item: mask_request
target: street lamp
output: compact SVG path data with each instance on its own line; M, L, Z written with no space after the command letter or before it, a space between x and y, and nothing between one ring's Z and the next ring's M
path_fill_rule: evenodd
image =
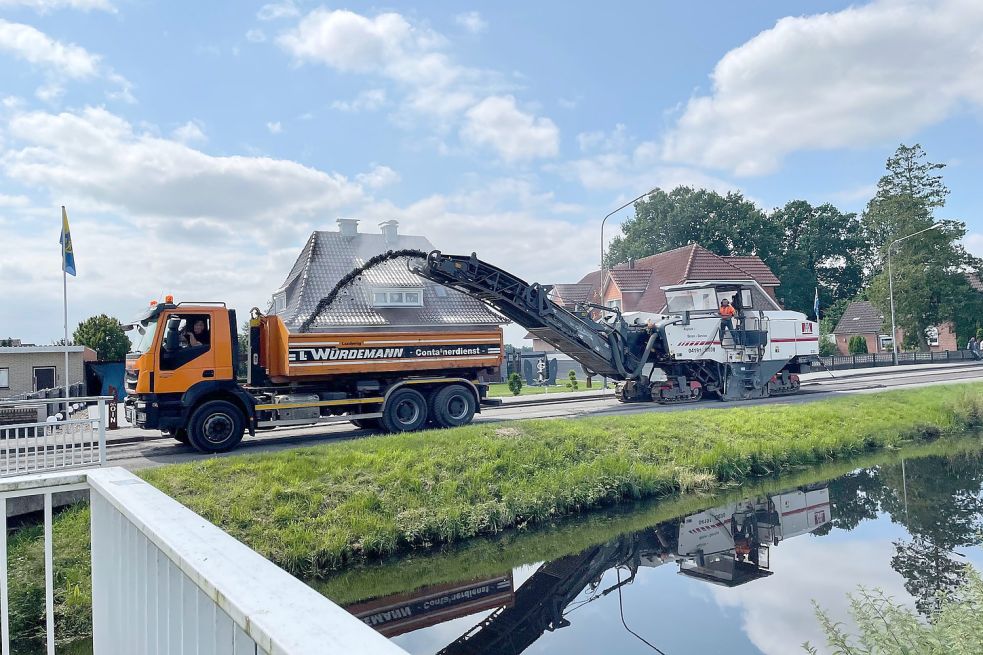
M892 241L889 245L888 250L889 289L891 316L892 334L892 353L893 365L898 365L897 349L898 351L897 334L895 320L895 309L893 293L893 276L891 260L891 253L895 245L903 241L931 230L939 228L943 226L943 222L940 221L927 228Z
M602 273L604 269L604 226L608 218L630 205L645 197L651 195L657 191L658 187L652 189L627 202L623 205L606 215L602 220L600 232L600 269Z

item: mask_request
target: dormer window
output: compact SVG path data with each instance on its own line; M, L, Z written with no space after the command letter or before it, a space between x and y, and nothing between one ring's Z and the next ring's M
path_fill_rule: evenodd
M372 305L375 307L422 307L423 288L377 288L372 290Z
M282 313L286 308L286 292L281 292L274 294L273 299L273 313L278 314Z

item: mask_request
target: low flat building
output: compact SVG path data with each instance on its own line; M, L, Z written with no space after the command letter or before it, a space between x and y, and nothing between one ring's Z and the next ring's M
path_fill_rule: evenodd
M65 386L65 346L6 346L0 348L0 399ZM97 355L94 350L85 346L68 346L69 357L68 384L85 383L84 361L96 361Z

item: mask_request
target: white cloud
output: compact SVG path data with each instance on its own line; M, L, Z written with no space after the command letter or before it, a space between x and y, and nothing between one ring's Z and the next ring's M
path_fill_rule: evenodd
M0 158L0 168L8 177L24 186L47 190L59 197L72 197L93 211L107 211L130 217L167 223L172 219L200 219L255 228L268 237L270 228L306 217L320 216L364 199L361 187L343 176L314 169L295 162L264 157L212 156L180 142L137 131L124 119L102 108L87 108L78 113L25 112L13 115L6 130L12 144Z
M72 9L85 11L98 10L115 13L116 9L108 0L0 0L0 8L19 7L25 7L33 9L42 14L61 9Z
M274 122L267 122L266 126L268 130L272 134L280 134L283 130L281 122L278 121Z
M207 141L207 137L202 128L202 122L195 120L191 120L172 131L172 137L177 141L184 144L188 144L197 142L201 143Z
M421 117L431 120L433 129L444 135L458 127L469 143L493 148L504 158L512 160L557 154L558 128L549 118L533 116L517 109L514 98L502 94L514 85L500 73L459 65L444 51L448 40L423 24L412 22L399 13L389 12L369 17L346 10L329 10L321 7L304 16L293 29L280 35L276 42L299 62L323 64L341 72L374 75L392 81L406 93L394 121L403 126L417 126ZM518 130L518 138L507 130L511 128ZM516 142L527 138L533 140L528 144Z
M384 165L375 165L371 171L357 175L355 179L359 183L368 188L375 189L386 187L396 183L400 181L400 176L396 171L389 167Z
M261 20L268 21L295 17L301 15L293 0L285 0L285 1L267 4L261 7L256 16Z
M80 46L60 42L29 25L0 19L0 51L5 51L22 60L45 71L48 78L47 83L38 89L36 95L45 102L54 101L64 93L63 80L85 80L102 78L118 88L108 94L112 98L132 102L131 85L125 78L103 64L99 55L93 54Z
M455 16L455 22L472 34L478 34L483 32L487 29L488 24L478 11L469 11Z
M100 63L100 56L91 54L83 48L73 44L65 44L55 40L33 27L25 24L15 23L0 19L0 49L5 51L26 62L58 73L73 79L82 79L94 77L98 74Z
M245 36L248 41L254 43L260 43L266 41L266 36L262 29L251 29L246 32Z
M513 96L490 96L468 110L465 123L461 130L461 135L464 140L477 144L491 147L506 161L512 161L555 156L559 149L559 130L549 118L537 117L518 109Z
M764 174L778 169L784 156L797 150L851 147L895 141L950 116L965 105L983 106L983 4L973 0L942 0L923 2L880 0L867 5L811 16L785 18L723 57L712 72L712 94L693 97L665 140L666 156L675 160L728 169L743 175Z
M349 101L343 101L339 100L331 102L331 108L341 111L347 112L374 111L385 105L387 98L386 90L379 88L366 90L361 92L353 99Z

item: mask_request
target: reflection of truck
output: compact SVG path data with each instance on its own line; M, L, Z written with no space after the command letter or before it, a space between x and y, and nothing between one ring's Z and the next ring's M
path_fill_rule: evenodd
M234 312L221 303L166 303L155 304L134 323L139 335L134 353L128 354L126 378L128 419L138 427L162 430L206 453L228 449L240 442L244 431L267 427L350 421L361 427L380 428L393 432L419 429L428 423L445 428L470 423L487 388L477 382L478 373L501 365L502 339L501 329L480 332L320 333L290 334L278 317L255 315L250 323L248 375L245 385L236 380L235 367L240 353ZM204 338L195 346L186 335L199 320L205 322Z

